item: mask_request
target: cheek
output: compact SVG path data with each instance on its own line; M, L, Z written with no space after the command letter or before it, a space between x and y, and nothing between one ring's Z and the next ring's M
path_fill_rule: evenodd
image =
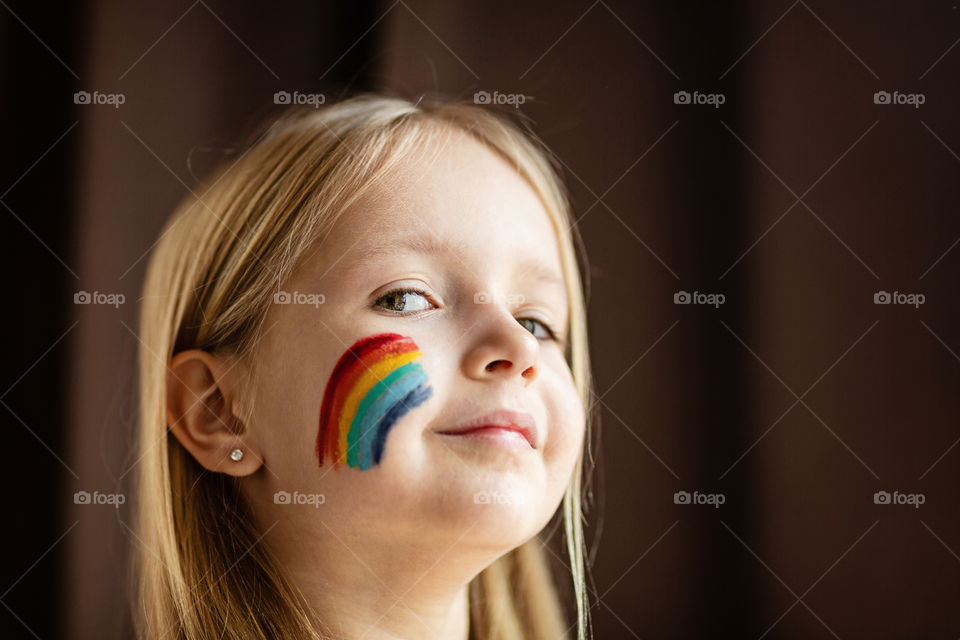
M335 470L343 465L363 471L378 466L385 455L390 431L403 416L429 399L434 394L423 367L416 361L423 355L411 338L392 333L382 333L360 339L348 348L339 360L329 378L322 398L315 452L320 466L332 464Z
M551 375L547 385L550 391L546 398L551 428L544 455L545 461L550 468L551 473L565 476L571 473L585 438L585 412L569 370L561 362L561 369L552 369L555 373Z

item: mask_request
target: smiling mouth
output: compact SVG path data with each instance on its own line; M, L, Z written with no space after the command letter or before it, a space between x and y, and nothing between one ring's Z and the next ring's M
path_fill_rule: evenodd
M476 441L510 447L529 449L537 449L537 431L535 422L531 414L506 410L498 410L469 420L451 429L436 432L441 435L464 438L470 438Z

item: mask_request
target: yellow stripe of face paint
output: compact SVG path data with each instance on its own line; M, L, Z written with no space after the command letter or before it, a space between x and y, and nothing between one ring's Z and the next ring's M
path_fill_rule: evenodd
M348 445L347 440L347 435L354 417L361 401L373 386L386 377L395 369L424 355L419 350L400 354L392 354L365 370L350 391L344 401L343 406L338 417L338 433L339 449L343 463L345 463Z

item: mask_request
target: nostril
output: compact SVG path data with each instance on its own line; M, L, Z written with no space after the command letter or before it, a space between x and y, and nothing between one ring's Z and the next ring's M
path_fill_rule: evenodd
M485 369L488 371L492 371L496 368L499 363L505 363L506 367L509 368L510 364L508 361L502 360L498 360L487 364Z

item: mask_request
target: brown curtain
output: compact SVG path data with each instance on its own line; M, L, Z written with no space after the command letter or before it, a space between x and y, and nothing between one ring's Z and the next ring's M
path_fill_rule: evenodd
M130 633L123 605L131 505L98 510L72 503L75 490L124 490L130 479L137 304L145 257L172 208L247 127L271 109L274 91L323 91L330 100L346 91L381 89L406 94L524 96L523 110L563 163L590 260L590 324L601 431L589 521L593 631L598 638L783 637L954 637L960 633L960 446L960 328L956 284L960 270L960 124L957 120L960 16L950 3L748 2L738 4L427 2L281 3L245 7L218 1L148 4L99 2L75 17L15 3L0 9L4 61L2 126L11 134L0 198L8 289L17 293L6 342L8 373L0 416L14 448L6 485L21 490L24 478L47 478L10 502L30 517L12 533L1 619L12 637L120 638ZM79 290L123 293L127 302L116 308L72 305ZM81 90L124 94L121 106L72 104L72 93ZM62 624L38 597L62 583ZM51 285L43 295L21 282L27 267Z

